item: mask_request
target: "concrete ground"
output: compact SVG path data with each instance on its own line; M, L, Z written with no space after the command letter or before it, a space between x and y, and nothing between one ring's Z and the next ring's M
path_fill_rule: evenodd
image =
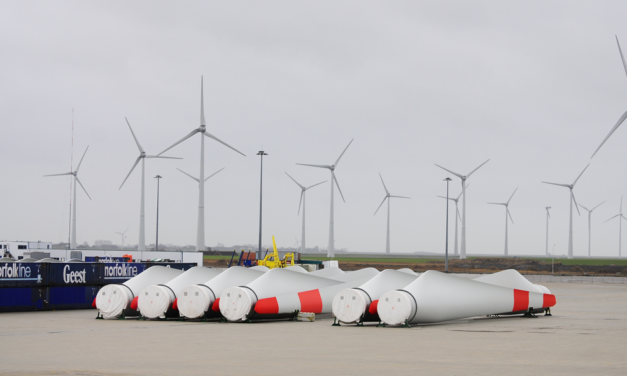
M431 374L464 375L485 374L530 375L627 374L627 285L555 284L545 284L557 296L557 304L553 311L554 316L531 319L517 317L497 318L479 318L410 328L332 327L330 317L319 319L314 322L221 323L179 322L175 321L95 320L96 310L19 313L0 313L0 375L336 375Z

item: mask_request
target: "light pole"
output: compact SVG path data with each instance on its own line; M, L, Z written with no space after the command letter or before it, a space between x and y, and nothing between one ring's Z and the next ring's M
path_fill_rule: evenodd
M262 252L261 248L262 242L262 192L263 170L263 156L268 154L263 151L260 151L256 154L261 156L260 161L261 159L260 181L260 208L259 231L259 244L258 249L257 260L260 260L262 257Z
M158 251L159 227L159 196L160 180L163 176L157 175L158 176L153 177L157 179L157 202L156 223L156 236L155 251Z
M554 243L552 254L552 274L554 274L554 251L555 245Z
M446 181L447 188L446 203L446 227L445 258L445 272L448 273L448 228L449 206L449 183L452 179L448 177L443 180Z

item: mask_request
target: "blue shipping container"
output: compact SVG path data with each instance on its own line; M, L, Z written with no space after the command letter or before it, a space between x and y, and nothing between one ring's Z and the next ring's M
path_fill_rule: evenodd
M48 310L86 309L92 308L92 304L101 286L67 286L65 287L50 287L49 290Z
M23 287L13 288L9 287L7 288L0 288L0 312L15 312L26 311L47 310L48 291L47 287L34 288L30 287Z
M76 286L97 285L101 283L100 274L100 263L50 263L48 266L48 286Z
M36 287L47 286L48 280L48 263L21 263L12 262L0 264L0 288L5 287Z

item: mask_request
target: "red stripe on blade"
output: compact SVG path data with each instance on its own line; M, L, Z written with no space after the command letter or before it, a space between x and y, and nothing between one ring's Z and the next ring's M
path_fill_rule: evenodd
M377 315L378 313L377 309L379 300L376 300L372 302L369 307L368 312L373 315Z
M95 297L92 303L92 307L95 308L97 308L96 303L96 301L97 297Z
M178 310L178 299L175 299L174 303L172 305L172 309L174 310Z
M131 309L136 310L137 310L138 305L138 301L139 297L135 297L132 301L130 307Z
M277 299L274 297L266 298L259 300L256 304L254 309L256 313L263 314L277 314L279 311L279 307Z
M322 313L323 305L319 290L315 289L317 290L312 290L298 293L299 298L301 307L300 311L303 312Z
M219 304L220 298L219 298L215 300L211 308L212 310L216 312L220 312Z
M555 306L556 302L556 299L554 295L550 294L544 294L543 297L543 308L547 308Z
M520 290L514 289L514 304L512 312L523 311L527 311L529 306L529 292L527 291Z

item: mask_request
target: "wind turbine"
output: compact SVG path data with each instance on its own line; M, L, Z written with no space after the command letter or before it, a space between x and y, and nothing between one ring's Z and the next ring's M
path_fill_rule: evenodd
M145 251L145 158L175 159L181 159L183 158L148 155L146 153L140 144L131 127L129 121L125 118L128 126L139 150L139 155L129 172L120 186L119 191L127 180L139 162L141 161L141 187L139 232L138 245L138 251Z
M128 228L123 232L115 232L116 234L120 234L122 239L122 251L124 251L123 244L124 244L125 234L128 230Z
M70 249L76 249L76 206L77 202L76 197L76 183L78 183L91 201L91 198L77 176L81 165L89 146L88 146L85 151L75 171L65 173L46 175L43 177L72 175L74 177L73 188L72 226L71 230L71 234Z
M455 231L454 252L454 256L457 257L458 255L458 224L461 219L461 216L459 212L458 206L458 202L462 194L460 191L460 194L455 198L448 197L448 199L455 202L456 217L455 224ZM447 197L443 196L436 196L445 199L447 199ZM469 184L465 187L467 188L470 184Z
M517 187L506 203L496 203L488 202L488 204L498 205L502 205L505 206L506 210L505 217L505 239L504 256L507 257L508 255L508 217L509 215L509 220L511 220L512 224L514 223L513 219L509 211L508 207L510 202L518 188Z
M436 164L435 165L448 172L460 178L461 179L462 189L463 204L462 205L462 225L461 244L460 259L466 259L466 207L465 182L472 174L489 161L489 159L483 163L466 175L462 175L454 172Z
M627 219L622 213L622 201L623 197L621 196L620 210L619 214L616 215L610 218L604 222L604 223L614 218L619 217L619 258L622 257L621 253L622 249L621 248L622 228L622 219Z
M593 158L599 150L609 138L627 118L627 112L625 112L618 120L617 122L605 138L601 143L597 149L596 149L591 158ZM625 59L620 46L617 36L615 36L616 38L617 43L619 51L625 72L627 75L627 64L625 61Z
M605 201L590 209L589 209L584 206L579 204L579 206L583 208L584 210L588 211L588 218L589 236L588 256L589 258L591 255L591 216L593 211L605 202Z
M330 210L329 239L327 253L327 257L334 257L334 192L334 182L337 187L340 194L344 202L345 202L344 198L339 185L335 176L334 171L338 164L341 158L348 148L354 139L352 139L333 165L319 165L305 164L297 163L297 165L309 166L310 167L325 168L330 170L331 177Z
M201 75L201 92L200 115L200 126L192 131L184 137L157 155L159 156L167 151L198 133L201 135L200 160L199 189L198 219L197 224L197 240L196 245L197 251L205 251L204 220L204 183L206 179L204 177L204 143L205 139L203 135L218 142L244 156L245 155L208 132L207 133L204 112L204 102L203 79Z
M550 207L546 207L547 216L546 221L546 247L545 254L548 258L548 245L549 225L549 221L550 217L549 210L552 208Z
M589 167L589 163L572 184L562 184L546 182L543 181L542 183L560 186L569 188L570 192L570 204L569 227L569 233L568 254L568 258L571 259L573 258L573 244L572 215L573 201L576 205L575 206L579 214L580 214L576 200L574 196L573 189L579 179L588 167Z
M379 175L386 193L385 197L377 209L374 214L375 215L386 200L388 201L387 212L387 225L386 246L386 254L389 255L390 253L390 198L401 198L410 199L410 197L391 195L387 189L380 173Z
M301 242L300 240L301 248L301 253L305 253L306 248L305 243L305 199L306 191L311 188L326 182L326 180L308 187L303 186L295 180L295 179L285 172L285 174L301 188L301 195L299 200L299 204L298 215L300 212L301 204L303 209L302 221Z

